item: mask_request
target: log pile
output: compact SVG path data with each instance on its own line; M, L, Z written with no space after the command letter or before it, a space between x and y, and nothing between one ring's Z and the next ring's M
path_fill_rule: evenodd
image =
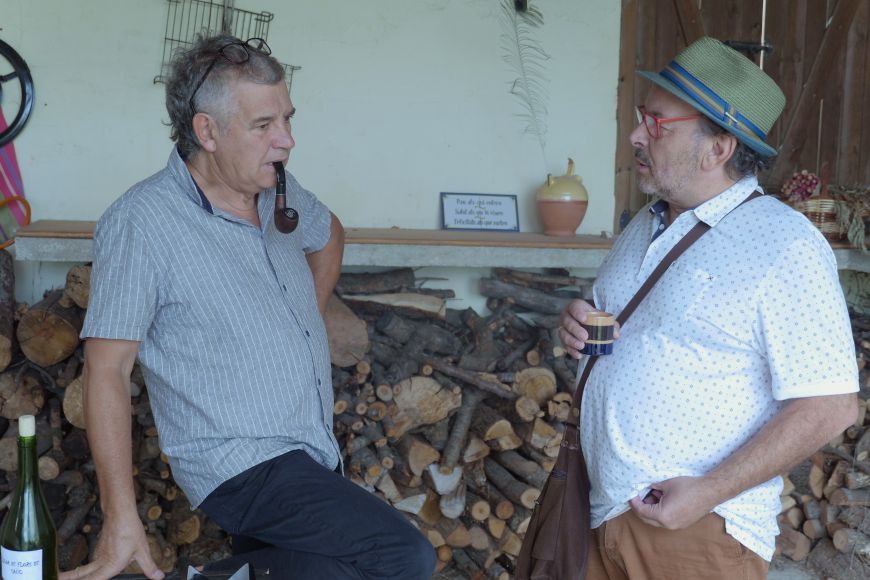
M38 467L44 493L58 531L60 570L71 570L92 558L102 523L94 464L91 458L84 423L81 371L83 361L82 346L78 337L87 307L90 266L77 266L70 270L65 288L48 292L41 301L31 306L14 304L4 292L0 305L0 321L9 320L10 330L0 333L0 495L0 515L5 516L17 479L17 418L24 414L37 415ZM199 511L191 511L190 504L174 483L165 457L159 449L158 438L141 370L135 367L131 385L131 409L133 424L135 490L138 508L155 561L164 572L170 572L187 563L197 564L229 556L230 550L225 533ZM0 280L4 280L4 264L0 258ZM142 572L135 565L124 572Z
M346 454L346 474L352 481L385 499L411 519L436 548L439 570L452 566L471 577L509 578L537 497L557 454L561 437L561 422L569 410L576 362L568 360L555 337L559 312L570 299L590 294L591 281L560 274L539 275L496 269L491 279L480 280L480 292L488 298L488 316L445 308L443 292L427 292L420 301L412 271L402 270L384 274L343 275L337 289L342 299L366 322L368 345L365 355L353 366L334 368L336 434Z
M325 316L333 364L334 429L344 455L345 476L406 514L436 548L439 571L450 567L471 578L509 578L536 500L559 449L562 427L570 406L576 363L564 354L556 334L559 312L572 297L590 298L591 281L562 273L536 274L498 269L480 283L480 293L487 297L488 315L447 307L451 291L422 289L410 268L375 274L344 274ZM77 337L87 305L88 266L71 269L66 288L47 293L44 299L31 307L6 305L14 322L12 333L0 334L0 365L4 337L10 335L9 364L0 372L0 501L0 515L7 506L17 477L16 417L29 412L38 416L40 477L61 539L61 569L72 569L92 557L102 520L93 462L89 453L82 410L82 349ZM870 431L865 424L866 410L857 423L813 458L807 484L785 489L778 551L785 556L809 562L831 577L870 577L870 514ZM144 380L137 366L131 383L135 480L138 508L156 562L165 572L226 557L230 551L226 534L199 510L191 510L161 453ZM860 365L870 353L870 320L854 319Z
M870 578L870 417L867 412L867 398L870 393L870 368L864 368L870 356L870 318L853 316L852 320L862 387L859 397L859 414L856 422L784 479L785 485L781 499L782 510L778 518L781 532L777 540L777 553L796 561L802 561L826 578L849 579Z
M409 268L377 274L344 274L326 316L333 366L335 432L343 451L346 476L407 514L438 550L439 570L451 565L468 573L506 579L541 487L558 451L561 419L567 412L575 363L566 359L555 336L558 309L573 296L588 295L590 282L560 274L536 276L501 269L480 285L492 314L485 316L446 307L452 291L423 289ZM82 405L82 346L78 338L87 306L90 266L77 266L68 273L66 288L50 291L37 304L16 306L8 295L0 304L0 321L7 315L8 362L0 371L0 499L0 510L6 509L17 479L17 416L36 414L40 447L39 471L60 539L60 566L65 571L91 559L102 524L95 470L89 451ZM135 367L131 384L136 502L156 563L165 572L226 557L230 550L226 534L199 510L193 510L174 480L161 449L141 369Z

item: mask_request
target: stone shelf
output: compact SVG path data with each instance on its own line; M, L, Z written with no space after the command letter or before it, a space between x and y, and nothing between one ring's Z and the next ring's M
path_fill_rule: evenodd
M599 266L612 245L612 240L596 236L581 235L565 238L529 233L453 231L405 229L347 228L343 266L415 267L480 268L497 267L530 268L554 267L594 269ZM87 262L93 259L93 230L96 222L39 220L20 230L13 246L17 260L43 262ZM844 244L831 244L840 269L870 272L870 256Z

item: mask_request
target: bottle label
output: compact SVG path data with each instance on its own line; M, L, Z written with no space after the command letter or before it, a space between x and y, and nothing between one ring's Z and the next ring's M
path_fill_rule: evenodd
M43 551L42 549L30 551L16 551L8 549L4 547L0 547L0 557L2 557L2 577L4 580L8 579L21 580L42 580L42 569Z

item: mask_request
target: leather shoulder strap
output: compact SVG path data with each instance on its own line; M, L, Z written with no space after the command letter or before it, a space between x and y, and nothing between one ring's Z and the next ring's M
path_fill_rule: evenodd
M676 259L704 234L711 229L709 225L703 222L699 221L665 256L617 317L617 322L622 326L631 315L653 287L664 274ZM596 356L590 358L579 378L571 406L579 410L567 421L573 423L579 418L579 411L583 391L587 380L595 363L600 357ZM763 196L757 189L733 209L731 211L754 199Z

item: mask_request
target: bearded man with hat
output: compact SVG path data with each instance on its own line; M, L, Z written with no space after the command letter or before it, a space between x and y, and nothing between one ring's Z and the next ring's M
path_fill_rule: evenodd
M580 421L581 439L591 484L591 544L587 579L763 579L774 551L783 482L780 476L857 420L858 371L848 315L830 245L805 217L760 190L757 177L777 152L764 141L786 102L777 84L747 58L712 38L701 38L687 48L659 73L639 71L653 85L638 112L638 127L631 133L640 190L659 199L640 211L617 240L600 269L594 290L595 307L618 315L666 254L700 221L710 228L670 266L618 333L611 356L601 356L585 384ZM561 338L569 353L578 358L589 334L580 326L594 306L578 299L563 311Z

